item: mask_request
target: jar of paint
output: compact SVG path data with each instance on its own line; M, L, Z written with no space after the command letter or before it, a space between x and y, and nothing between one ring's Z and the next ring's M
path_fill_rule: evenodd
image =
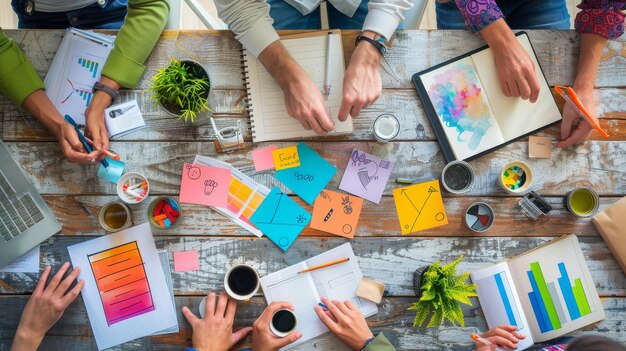
M469 206L470 207L466 210L464 222L467 228L474 232L481 233L485 232L491 228L495 219L495 215L492 207L487 204L483 202L476 202Z
M155 228L160 229L169 229L175 226L179 222L181 214L180 205L175 199L165 196L161 196L151 202L147 209L148 222Z
M512 194L518 194L523 193L529 189L532 183L533 175L530 166L523 162L519 161L514 161L505 165L501 170L498 177L498 182L501 188Z
M600 199L598 195L592 188L582 186L584 187L578 187L568 193L567 194L564 199L564 205L567 210L576 216L581 217L591 217L598 211Z
M109 232L117 232L128 228L132 223L132 217L131 212L127 205L118 201L114 201L106 204L100 209L99 216L99 225L105 230Z
M377 141L385 143L392 140L396 138L399 133L400 129L400 124L397 118L390 114L382 114L376 118L373 128L374 128L374 134Z
M148 197L149 191L149 183L146 177L139 173L134 172L130 172L123 175L119 180L117 184L117 193L120 198L123 201L128 204L137 204L143 202Z
M470 164L464 161L457 160L449 163L443 169L441 177L441 181L445 189L451 193L456 194L461 194L469 191L474 181L474 171Z

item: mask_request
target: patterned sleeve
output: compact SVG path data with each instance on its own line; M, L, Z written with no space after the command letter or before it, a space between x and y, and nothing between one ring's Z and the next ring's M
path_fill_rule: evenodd
M626 1L622 0L617 1L609 0L583 0L579 7L582 11L577 14L575 21L575 29L581 33L590 33L599 35L609 39L614 39L622 35L624 31L624 20L625 16L622 11L626 9Z
M477 32L483 29L493 22L504 17L501 11L494 0L457 0L456 3L461 12L470 31Z

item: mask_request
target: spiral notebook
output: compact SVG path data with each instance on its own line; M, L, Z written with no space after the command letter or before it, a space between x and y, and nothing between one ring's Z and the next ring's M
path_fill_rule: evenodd
M299 121L288 115L285 104L283 92L262 63L248 52L243 50L243 59L249 111L251 120L253 142L310 137L317 135L313 130L305 130ZM325 80L328 31L320 31L311 33L283 37L281 41L289 53L296 60L322 93ZM349 134L354 130L350 115L345 122L338 121L338 114L341 104L344 73L344 61L342 40L340 30L332 31L331 56L331 93L325 101L327 112L335 124L335 130L328 135Z

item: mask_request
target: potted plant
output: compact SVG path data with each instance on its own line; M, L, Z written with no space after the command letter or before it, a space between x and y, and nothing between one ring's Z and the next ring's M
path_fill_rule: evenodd
M159 103L168 111L186 122L194 122L198 114L203 111L211 111L207 104L210 87L210 82L208 74L200 64L194 61L186 60L179 60L172 58L170 64L166 67L159 70L153 79L154 81L153 85L150 89L155 99Z
M469 276L468 272L457 275L456 268L463 257L462 255L453 262L443 266L438 261L431 265L417 270L414 275L414 288L419 299L415 302L407 309L416 311L413 323L415 327L425 325L429 315L432 315L426 327L435 327L441 325L446 319L454 325L458 324L464 327L464 317L460 305L462 303L471 306L470 297L478 296L476 293L477 285L466 283Z

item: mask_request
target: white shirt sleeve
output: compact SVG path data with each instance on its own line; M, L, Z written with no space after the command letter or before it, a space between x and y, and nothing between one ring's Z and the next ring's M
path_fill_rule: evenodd
M280 39L273 26L273 19L269 16L270 5L263 0L214 0L220 18L228 25L230 30L234 32L237 40L253 55L256 57L268 46L275 41Z
M404 12L413 7L413 0L370 0L368 4L368 13L366 16L363 26L363 31L373 31L383 36L388 39L392 36L398 26L404 19Z

